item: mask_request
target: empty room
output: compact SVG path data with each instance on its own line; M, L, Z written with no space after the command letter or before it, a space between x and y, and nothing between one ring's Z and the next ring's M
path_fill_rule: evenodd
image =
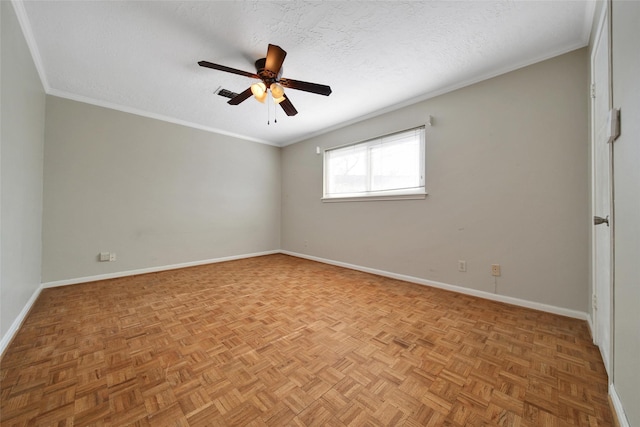
M6 1L1 1L0 300L0 425L5 426L640 426L640 271L640 50L640 2L612 0L320 1Z

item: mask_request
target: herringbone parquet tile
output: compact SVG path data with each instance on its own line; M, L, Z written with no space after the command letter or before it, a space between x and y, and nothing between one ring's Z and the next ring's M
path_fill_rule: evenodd
M607 398L607 378L597 348L593 346L585 322L403 282L282 255L273 255L224 263L43 290L26 321L1 360L1 425L192 426L333 426L388 425L425 426L600 426L613 425Z

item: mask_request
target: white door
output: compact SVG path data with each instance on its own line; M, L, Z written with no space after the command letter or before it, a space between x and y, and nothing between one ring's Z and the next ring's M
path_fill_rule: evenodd
M603 18L599 27L591 60L592 78L592 95L593 99L592 108L592 191L594 223L593 240L593 297L594 339L600 349L604 363L610 378L612 377L611 367L612 357L612 308L611 251L611 228L609 223L597 221L595 217L606 218L611 222L611 154L612 144L608 143L607 118L610 107L609 50L608 11L605 11Z

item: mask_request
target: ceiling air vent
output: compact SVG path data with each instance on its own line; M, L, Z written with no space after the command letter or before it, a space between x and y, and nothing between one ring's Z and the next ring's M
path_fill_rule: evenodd
M233 92L226 89L220 89L217 93L218 95L229 98L233 98L237 96L238 94Z

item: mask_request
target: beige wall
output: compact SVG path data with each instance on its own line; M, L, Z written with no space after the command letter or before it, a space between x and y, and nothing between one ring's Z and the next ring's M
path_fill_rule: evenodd
M45 111L45 93L10 1L1 1L0 5L1 23L1 131L0 168L1 196L0 233L1 237L0 268L0 337L4 338L21 311L40 286L41 260L41 229L43 157Z
M640 386L640 275L638 267L640 256L640 72L640 51L637 44L640 39L640 2L613 1L612 6L612 50L613 106L621 109L621 136L614 144L614 172L615 194L614 213L615 255L614 268L615 274L614 297L614 346L613 383L625 410L629 426L640 426L640 407L637 403Z
M44 181L43 247L42 281L47 282L86 277L275 250L280 247L280 148L255 143L48 95L47 106ZM97 254L102 251L116 252L116 262L97 262Z
M585 48L374 118L284 148L282 154L283 175L282 248L289 251L478 290L585 312L589 302L589 171L588 109L588 56ZM433 126L427 129L427 199L414 201L322 203L322 156L315 154L315 147L329 148L424 123L428 115L433 115ZM502 276L496 280L489 274L492 263L502 264ZM468 272L457 272L457 260L466 260Z

